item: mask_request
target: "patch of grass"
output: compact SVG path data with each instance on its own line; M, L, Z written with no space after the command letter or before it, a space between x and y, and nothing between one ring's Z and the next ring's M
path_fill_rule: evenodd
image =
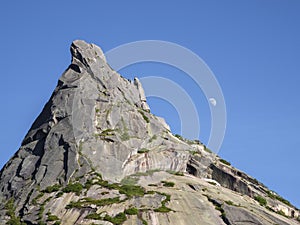
M118 214L114 217L112 217L108 215L105 215L104 220L108 221L116 225L120 225L126 221L127 219L127 218L124 212Z
M77 194L75 195L80 195L81 192L83 188L83 185L81 183L77 182L75 183L69 183L63 190L63 192L68 193L73 192Z
M146 148L141 148L143 149L140 149L136 152L138 153L142 153L140 154L144 153L148 153L150 150Z
M66 209L79 208L79 209L82 208L83 204L82 202L76 202L72 201L65 207Z
M10 217L10 218L7 222L6 224L11 225L26 225L26 223L21 222L21 220L19 216L18 218L15 214L15 210L16 208L14 206L14 199L12 198L10 199L9 199L5 205L6 215Z
M94 213L92 213L88 215L84 218L88 219L97 220L102 220L103 218L99 215L101 214Z
M89 198L85 198L79 201L75 202L70 202L66 207L66 209L78 208L78 209L86 207L92 204L94 204L100 207L101 206L110 205L116 203L120 203L121 201L119 197L117 197L113 198L101 199L100 200Z
M99 135L100 136L113 136L114 135L114 131L116 130L112 129L105 129L107 130L103 130Z
M137 215L138 213L138 209L134 207L127 209L123 212L126 214L131 215Z
M44 196L44 192L39 193L32 201L32 204L35 205L37 205L37 201L42 197Z
M180 171L177 171L167 170L167 172L173 175L180 176L184 176L184 173Z
M56 215L52 215L49 211L47 214L47 221L59 221L59 219Z
M216 183L211 181L208 181L209 184L216 186Z
M177 134L173 135L180 140L184 141L184 139L181 135Z
M287 215L281 210L277 211L276 213L285 217L287 217Z
M48 225L46 223L42 221L38 221L38 225Z
M228 205L232 205L233 207L234 203L233 202L229 200L230 201L226 201L224 202Z
M100 111L99 107L98 109L97 107L95 110L96 113L99 113Z
M230 166L232 164L224 159L220 159L220 162L226 165Z
M84 186L85 189L89 190L92 185L94 184L92 180L87 180Z
M162 181L163 185L163 186L168 187L174 187L175 185L175 183L174 182Z
M61 197L64 193L61 191L60 193L59 191L56 195L56 199L57 198Z
M205 146L207 145L204 145L204 150L209 153L213 153L211 149L210 151L210 149Z
M193 155L199 154L199 152L197 151L191 151L189 152Z
M275 199L287 205L292 207L292 205L289 201L278 195L273 193L270 191L266 191L268 196L269 197L273 199Z
M142 218L139 219L141 220L143 225L148 225L148 222Z
M143 118L146 122L146 123L150 123L150 120L145 114L142 110L138 110L140 114L141 114Z
M266 206L267 204L267 202L265 198L259 195L255 196L254 199L258 202L260 202L258 203L262 206Z
M121 187L120 185L119 191L121 194L125 194L126 196L130 198L134 196L144 196L145 194L145 189L140 186L132 185L122 185Z
M148 176L152 175L156 172L160 172L162 170L158 169L151 169L153 170L148 170L145 172L139 172L133 175L138 176Z
M53 184L55 185L49 186L42 192L49 193L56 192L60 190L61 186L62 185L57 184Z
M40 207L38 215L38 220L42 220L44 211L45 209L45 204L42 204Z
M155 212L167 213L168 212L173 211L173 210L167 207L166 208L166 203L170 201L171 197L169 194L158 192L155 193L165 196L165 199L161 202L161 206L158 208L154 209Z
M166 213L170 212L171 211L173 210L169 208L164 205L162 205L162 206L156 209L154 209L155 212Z

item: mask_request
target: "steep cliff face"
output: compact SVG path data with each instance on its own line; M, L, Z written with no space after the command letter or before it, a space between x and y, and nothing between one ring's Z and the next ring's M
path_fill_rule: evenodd
M24 139L20 148L0 172L0 224L44 224L208 224L299 224L296 220L299 216L299 211L275 193L270 191L261 183L225 163L198 141L192 141L173 135L164 120L150 113L142 86L137 78L133 81L129 81L110 68L101 49L95 45L80 41L74 41L71 46L72 63L59 79L56 89Z

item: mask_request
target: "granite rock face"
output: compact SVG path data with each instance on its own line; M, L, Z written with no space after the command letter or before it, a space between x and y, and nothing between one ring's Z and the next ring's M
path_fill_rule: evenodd
M101 49L96 45L77 40L71 44L72 63L60 78L51 97L25 137L20 148L0 172L0 224L44 224L208 224L298 224L299 210L257 181L246 174L234 168L210 151L199 141L191 141L172 134L169 127L163 119L151 114L142 86L137 78L133 81L123 78L108 65Z

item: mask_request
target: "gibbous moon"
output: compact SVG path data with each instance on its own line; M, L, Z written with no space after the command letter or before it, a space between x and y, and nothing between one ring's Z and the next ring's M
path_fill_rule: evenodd
M214 106L216 106L217 102L215 98L209 98L209 102Z

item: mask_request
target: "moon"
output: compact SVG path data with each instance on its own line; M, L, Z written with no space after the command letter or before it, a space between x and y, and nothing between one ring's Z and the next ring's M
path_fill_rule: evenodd
M214 106L216 106L217 102L215 98L209 98L209 102Z

